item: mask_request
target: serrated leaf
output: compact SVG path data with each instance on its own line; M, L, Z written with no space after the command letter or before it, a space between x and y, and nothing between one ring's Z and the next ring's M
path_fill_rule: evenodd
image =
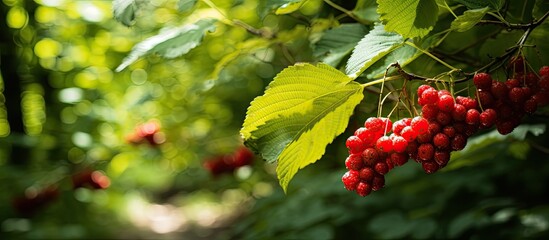
M486 7L488 7L493 10L497 11L503 7L504 1L505 0L456 0L454 1L465 5L467 8L472 9L478 9Z
M179 0L178 3L178 11L182 12L186 12L193 8L196 4L198 0Z
M188 24L181 27L161 30L159 34L148 38L133 47L130 53L116 69L116 71L121 71L141 57L152 53L156 53L167 58L174 58L185 54L200 44L206 32L215 30L215 19L202 19L192 24Z
M451 29L460 32L464 32L470 29L475 26L478 22L480 22L486 13L489 12L490 8L486 7L485 8L469 10L465 11L462 15L458 16L451 24Z
M347 63L346 70L346 74L354 78L358 77L364 70L403 43L403 37L395 33L387 32L384 30L382 25L376 25L357 45L354 49L352 54Z
M343 24L338 27L328 30L323 34L319 41L314 44L313 49L313 55L318 58L323 62L335 67L339 64L342 58L350 54L353 49L360 40L367 32L367 28L360 24L354 23L350 24Z
M137 6L135 0L113 0L112 7L113 5L113 15L115 19L126 26L131 26L133 21L135 17L135 11L137 10Z
M343 132L355 107L363 99L362 86L347 76L331 66L321 63L315 66L307 63L300 63L285 69L277 75L263 95L256 98L248 109L247 115L241 130L246 145L258 152L268 162L278 162L277 173L281 187L286 190L289 182L299 169L315 162L324 154L325 148L335 137Z
M365 71L366 77L370 79L374 78L378 78L383 76L386 70L387 66L393 63L399 63L402 68L414 60L423 53L412 46L408 45L404 45L396 49L388 54L380 60L372 65Z
M275 12L275 14L279 15L288 14L293 12L296 11L303 6L303 4L308 0L300 0L296 1L292 1L287 3L285 3L277 8Z
M378 21L379 17L379 15L377 12L377 5L376 0L358 0L353 10L353 14L361 19L362 19L373 22Z
M388 0L377 0L378 6L377 12L380 14L380 18L385 25L385 30L396 32L406 38L422 37L428 34L433 29L438 17L438 6L435 0L404 0L400 1Z

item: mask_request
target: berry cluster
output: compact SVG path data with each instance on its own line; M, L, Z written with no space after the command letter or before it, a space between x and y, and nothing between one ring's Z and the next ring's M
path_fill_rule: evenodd
M540 107L546 106L549 102L549 66L544 66L539 71L540 78L533 73L524 73L521 67L516 67L515 75L504 82L500 82L492 79L490 75L486 73L480 73L475 75L473 80L477 90L476 94L481 107L485 112L489 112L491 116L490 118L491 122L495 122L496 127L499 133L504 135L509 133L520 124L521 119L527 114L532 114Z
M93 189L107 189L110 185L110 180L108 176L106 176L103 172L95 170L93 171L88 169L75 174L71 176L72 183L73 185L73 189L79 188L81 187L85 187Z
M39 210L44 208L48 205L55 201L59 196L60 192L58 186L52 185L39 190L32 189L25 191L24 195L16 197L12 200L12 205L16 212L21 215L25 217L30 217L36 214Z
M230 173L243 166L252 164L254 157L253 153L247 148L242 146L232 154L221 155L213 157L205 161L203 166L215 177L220 175L224 173Z
M345 162L347 171L342 178L345 188L356 193L361 196L365 196L384 187L385 183L384 175L396 166L400 166L412 159L421 164L425 172L429 174L437 171L447 165L452 151L459 151L466 147L468 138L480 130L490 128L495 125L501 134L507 134L520 124L520 118L527 113L531 114L536 111L537 107L547 105L549 101L549 67L545 66L540 70L540 79L535 74L517 75L515 79L508 80L504 83L492 80L490 75L485 73L476 74L473 80L477 88L477 98L458 96L454 98L448 90L438 90L428 85L422 85L417 89L418 103L421 107L421 115L413 118L404 118L392 123L390 119L370 117L366 120L364 126L356 130L353 136L347 138L346 145L350 153Z
M156 146L161 144L161 143L165 142L165 138L164 134L160 130L160 124L156 121L151 121L138 125L133 132L126 136L126 142L136 145L146 142L152 146Z

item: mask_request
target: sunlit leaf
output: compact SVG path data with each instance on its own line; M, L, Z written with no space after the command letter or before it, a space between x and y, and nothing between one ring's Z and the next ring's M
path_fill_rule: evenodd
M324 64L313 65L306 63L301 63L287 68L278 74L263 95L254 100L248 110L241 133L247 145L261 154L263 158L269 162L278 161L277 172L280 184L285 191L289 182L298 170L318 160L325 153L325 148L335 137L343 132L355 107L363 99L362 86L347 76L331 66Z
M462 15L458 16L451 24L451 29L459 32L463 32L468 30L475 26L484 16L490 10L487 6L485 8L469 10L465 11Z
M505 1L503 0L456 0L454 1L464 5L468 8L471 9L478 9L486 7L488 7L492 9L497 11L502 8Z
M181 12L186 12L193 8L196 4L198 0L179 0L178 3L178 10Z
M127 26L131 26L133 20L134 20L135 16L135 12L137 9L136 1L134 0L113 0L113 14L115 19L121 23Z
M215 30L215 19L201 19L195 23L176 28L165 29L155 36L148 38L134 46L130 53L116 69L117 72L122 70L143 56L148 54L155 53L167 58L174 58L185 54L200 44L206 32Z
M288 14L298 10L307 0L301 0L297 1L284 1L288 3L285 3L277 8L275 12L278 15Z
M385 30L390 31L394 31L406 38L421 37L425 36L433 29L438 17L438 6L435 0L405 0L401 1L385 0L376 0L379 6L377 12L381 15L381 19L385 25Z
M367 33L367 29L363 25L354 23L352 24L343 24L340 26L326 31L318 42L314 43L313 55L318 58L320 58L323 62L335 67L346 55L350 54L353 49L363 36Z
M385 31L382 25L376 25L357 45L354 49L352 54L347 63L346 69L346 73L354 79L358 76L367 68L403 43L403 38L399 35L395 33Z
M403 45L403 46L396 49L388 54L380 60L376 62L367 69L365 73L368 78L377 78L382 77L386 70L389 65L393 63L399 63L402 68L422 54L421 52L412 46L407 45Z

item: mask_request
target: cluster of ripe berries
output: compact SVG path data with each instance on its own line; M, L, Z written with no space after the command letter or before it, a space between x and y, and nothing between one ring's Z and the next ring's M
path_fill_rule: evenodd
M254 159L254 154L247 148L241 145L234 153L230 154L221 155L215 156L206 160L203 165L214 177L218 176L225 173L231 173L242 166L251 165Z
M366 120L364 126L356 130L353 136L347 138L346 145L350 154L344 163L348 171L343 175L342 180L346 189L354 191L361 196L365 196L384 187L385 183L384 175L396 166L400 166L412 159L421 164L425 172L429 174L437 171L447 165L451 152L461 150L466 146L468 138L480 130L490 128L495 125L501 134L509 134L520 122L520 118L526 113L531 114L540 106L547 105L549 86L549 67L545 66L540 71L540 79L534 74L518 79L507 80L505 83L493 81L489 75L485 73L476 74L473 80L477 88L478 100L473 98L460 96L454 98L448 90L437 90L428 85L422 85L417 89L418 103L422 108L421 116L401 119L393 123L390 119L381 117L371 117Z
M133 132L126 136L126 141L131 144L138 145L146 142L147 143L152 146L157 146L165 142L165 135L160 130L160 124L156 121L150 121L136 126L134 132Z

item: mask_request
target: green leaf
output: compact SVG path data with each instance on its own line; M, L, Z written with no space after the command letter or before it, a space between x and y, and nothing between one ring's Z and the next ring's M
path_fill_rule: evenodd
M388 54L380 60L371 65L365 73L367 77L371 79L374 78L378 78L383 76L386 70L387 66L393 63L398 62L402 68L414 60L423 53L412 46L408 45L404 45L396 49Z
M313 55L318 58L323 62L335 67L337 66L344 57L351 53L353 49L360 40L367 32L367 28L360 24L354 23L349 24L343 24L335 28L326 31L322 36L319 41L314 44L313 49Z
M186 12L193 8L196 4L198 0L179 0L178 3L178 10L181 12Z
M113 0L113 14L115 19L126 26L131 26L133 21L135 17L135 11L137 10L137 6L135 0Z
M458 16L451 24L451 29L460 32L464 32L474 27L477 23L481 21L484 16L490 10L487 6L485 8L469 10L465 11L462 15Z
M377 12L381 15L380 19L384 22L386 31L394 31L406 38L422 37L428 34L433 29L438 17L438 6L435 0L404 0L400 1L388 0L376 0L379 6Z
M331 66L321 63L315 66L307 63L300 63L285 69L278 74L263 95L256 98L248 109L246 117L241 132L247 146L260 153L263 158L270 163L278 160L277 173L281 187L286 191L289 182L299 169L315 162L324 154L325 148L335 137L343 132L355 107L363 99L362 86L347 76Z
M303 6L303 4L308 0L302 0L298 1L290 1L280 6L276 9L275 14L279 15L288 14L293 12L296 11Z
M356 16L362 19L372 22L378 21L379 17L379 15L377 12L377 5L376 0L359 0L356 5L352 12Z
M467 8L472 9L478 9L486 7L488 7L493 10L497 11L501 9L503 7L504 1L505 0L456 0L454 1L465 5Z
M549 1L545 0L536 0L535 3L534 8L533 6L532 13L533 17L538 18L542 17L548 10L549 12Z
M395 33L387 32L384 30L382 25L376 25L357 45L354 49L352 54L347 63L346 69L346 73L353 78L355 78L361 74L364 70L396 48L403 43L403 38L399 35Z
M215 30L215 19L201 19L195 23L182 26L183 27L165 29L161 30L159 34L148 38L141 42L135 45L130 53L116 69L116 71L121 71L144 55L155 53L159 54L167 58L174 58L185 54L200 44L206 32Z

